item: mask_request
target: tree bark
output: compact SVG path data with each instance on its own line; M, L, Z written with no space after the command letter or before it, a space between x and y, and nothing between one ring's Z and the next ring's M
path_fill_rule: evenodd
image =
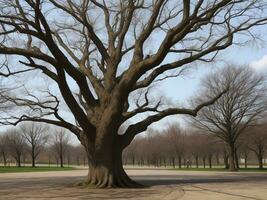
M32 160L32 167L35 167L35 150L33 145L32 148L31 154Z
M3 151L2 154L4 165L5 167L7 164L6 153Z
M178 164L179 168L182 168L182 158L179 154L178 156Z
M35 157L33 157L32 160L32 167L36 167L35 162Z
M195 156L195 160L196 168L198 168L199 167L198 156Z
M246 170L247 168L247 161L248 159L246 155L245 158L244 157L245 160L245 164L244 162L245 165Z
M173 168L175 168L175 158L173 157L172 156L171 161Z
M234 145L235 144L231 143L229 145L229 171L236 171L235 158L235 150Z
M236 169L239 169L239 159L236 148L235 149L235 159Z
M20 167L21 167L21 159L19 155L17 158L17 166Z
M209 164L209 168L212 168L212 156L210 155L208 156Z
M257 159L258 157L259 169L263 169L263 156L260 154L258 154Z
M229 169L229 157L226 151L224 151L223 157L224 161L225 169Z
M123 168L122 161L122 152L120 151L116 151L114 152L108 153L106 152L102 157L98 156L93 158L94 157L90 156L89 165L88 179L88 183L95 186L100 188L111 187L134 187L141 186L141 185L131 180L126 173Z
M141 187L142 185L137 183L130 179L126 173L123 168L122 156L122 152L124 148L123 145L118 142L116 136L112 138L114 136L108 136L108 138L103 137L101 138L96 138L94 142L90 142L89 143L87 139L87 144L83 143L88 157L88 163L89 167L87 184L95 186L98 188L110 188L119 187L124 188L129 187L133 188L134 187Z
M64 155L60 155L60 167L63 168L64 167L63 156Z
M203 162L203 167L206 168L206 158L204 157L202 158Z

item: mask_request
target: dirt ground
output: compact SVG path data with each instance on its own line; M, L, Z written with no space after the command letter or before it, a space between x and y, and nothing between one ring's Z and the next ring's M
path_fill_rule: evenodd
M87 173L87 170L82 170L55 172L0 174L0 200L14 200L12 199L27 200L42 199L77 200L88 199L92 200L96 199L101 200L105 199L112 200L118 199L123 200L125 199L130 200L188 200L241 200L249 199L256 200L267 200L267 174L259 173L239 173L217 172L194 172L159 170L127 170L127 172L133 179L151 187L140 189L109 189L101 190L75 186L75 184L84 180Z

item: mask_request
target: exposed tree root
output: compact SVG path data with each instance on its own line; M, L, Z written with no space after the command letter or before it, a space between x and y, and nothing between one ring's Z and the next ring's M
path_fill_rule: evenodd
M132 180L131 180L122 167L121 167L111 171L104 168L100 168L89 171L87 184L90 185L94 186L97 188L137 188L146 187Z

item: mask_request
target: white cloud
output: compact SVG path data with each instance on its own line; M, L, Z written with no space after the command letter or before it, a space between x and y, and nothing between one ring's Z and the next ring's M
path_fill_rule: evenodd
M263 70L265 69L266 71L267 67L267 55L263 56L261 59L251 62L250 66L254 69L257 70Z

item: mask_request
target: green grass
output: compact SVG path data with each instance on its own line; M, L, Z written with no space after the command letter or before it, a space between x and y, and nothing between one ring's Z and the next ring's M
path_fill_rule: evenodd
M4 167L0 166L0 173L10 173L27 172L40 172L57 171L62 171L75 170L75 168L71 167L63 167L65 168L55 167L54 166L52 167L44 166L40 167L12 167L14 166L10 167Z
M174 168L170 170L186 171L208 171L206 172L213 171L224 172L228 172L229 170L224 168L220 168L216 167L218 168ZM236 172L256 172L267 173L267 168L262 169L254 168L250 168L244 169L246 168L241 168Z

